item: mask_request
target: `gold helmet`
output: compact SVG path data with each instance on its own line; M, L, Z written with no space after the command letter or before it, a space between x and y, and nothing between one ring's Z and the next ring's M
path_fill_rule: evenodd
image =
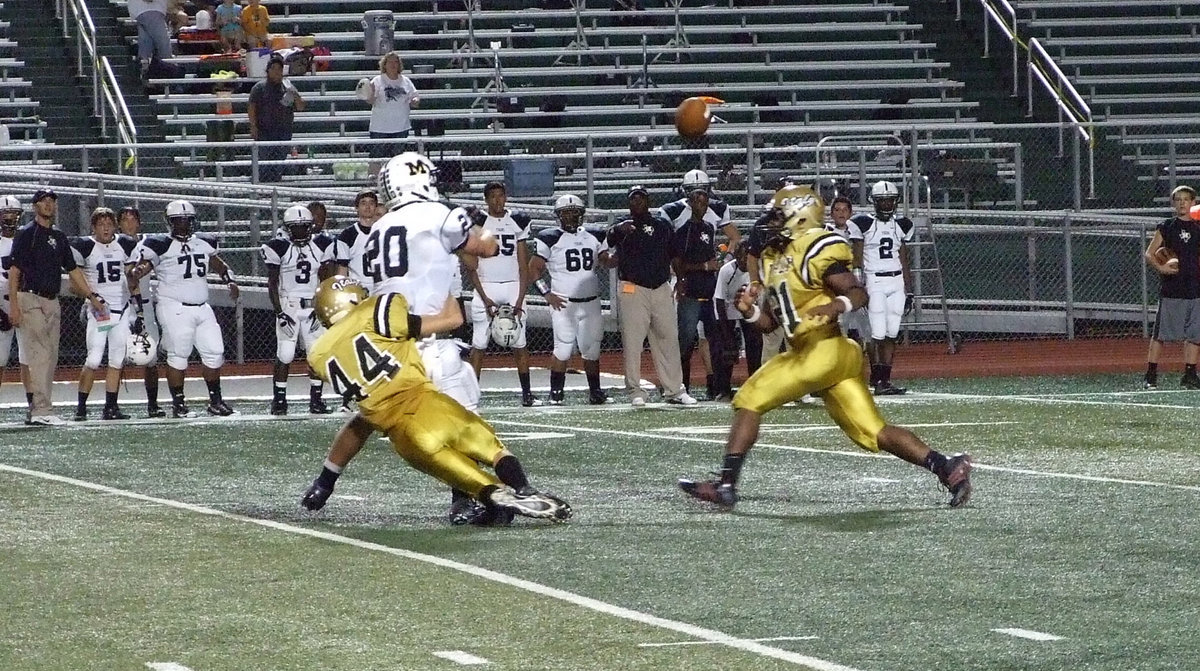
M342 275L336 275L321 282L314 296L314 312L318 319L324 327L328 328L343 318L356 306L368 298L368 290L356 280Z
M824 204L819 194L809 187L792 184L787 184L776 192L771 202L771 209L761 222L766 244L774 246L783 246L809 229L822 227L824 222Z

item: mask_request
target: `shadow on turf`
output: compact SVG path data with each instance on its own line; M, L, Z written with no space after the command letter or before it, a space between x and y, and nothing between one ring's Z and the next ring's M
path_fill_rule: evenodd
M925 517L916 513L924 513L943 509L940 507L867 510L847 513L834 513L810 515L793 515L762 513L749 513L734 511L732 515L756 519L766 519L805 525L828 531L845 532L858 532L891 529L925 523Z

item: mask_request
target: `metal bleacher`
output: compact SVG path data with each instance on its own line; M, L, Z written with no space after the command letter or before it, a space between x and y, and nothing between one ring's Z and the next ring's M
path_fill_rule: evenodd
M1024 33L1039 40L1089 105L1097 121L1150 123L1134 131L1116 127L1107 129L1107 137L1125 144L1124 157L1146 168L1140 179L1166 184L1174 175L1200 172L1200 143L1192 142L1200 133L1195 121L1200 113L1200 77L1195 68L1200 46L1200 0L1081 0L1024 0L1014 3Z
M962 100L962 84L943 75L949 64L929 58L934 45L915 38L918 27L905 19L909 7L880 0L798 1L751 7L731 0L704 7L650 1L644 11L631 12L589 7L579 0L580 8L537 9L518 2L483 2L481 11L465 12L462 3L406 0L388 5L398 13L395 47L404 57L405 71L421 92L421 104L412 114L416 133L444 133L448 137L482 137L503 129L505 135L530 138L504 143L514 155L547 145L550 133L582 152L585 135L603 131L610 148L625 147L643 131L670 128L676 104L689 95L714 95L727 102L715 110L723 129L781 134L815 125L894 132L899 124L937 125L939 139L964 142L987 139L955 125L974 121L978 103ZM313 32L316 42L333 50L314 73L290 78L308 102L307 111L297 114L295 141L366 137L370 111L353 93L358 79L376 74L378 57L364 53L361 12L380 7L366 0L279 0L264 3L272 14L272 32ZM217 115L211 80L195 77L199 56L192 54L171 58L188 76L149 81L167 140L203 138L208 122L233 119L237 141L248 139L246 82L232 95L233 115ZM213 177L216 162L194 153L176 159L190 174ZM221 179L245 179L249 172L246 151L222 161ZM678 174L660 175L646 165L640 174L624 165L622 180L676 181ZM330 147L310 154L316 162L344 157L363 159L364 152ZM497 55L502 66L504 91L495 91ZM297 184L315 181L312 173L286 178ZM731 147L744 149L745 142L729 134ZM464 181L476 183L481 175L467 174ZM496 105L501 98L520 111ZM562 106L542 109L549 100Z
M26 142L41 142L44 136L43 131L46 124L38 116L39 103L28 95L32 85L31 81L21 78L20 73L25 64L23 60L14 57L19 51L19 44L7 37L9 22L0 21L0 124L6 128L11 141ZM0 163L12 163L25 164L30 161L23 159L15 160L2 159Z

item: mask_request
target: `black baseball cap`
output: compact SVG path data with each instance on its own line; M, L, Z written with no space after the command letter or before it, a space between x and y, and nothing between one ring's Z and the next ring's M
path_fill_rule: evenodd
M51 188L43 188L35 191L32 198L31 203L35 204L39 202L44 198L49 197L56 201L58 197L56 193Z

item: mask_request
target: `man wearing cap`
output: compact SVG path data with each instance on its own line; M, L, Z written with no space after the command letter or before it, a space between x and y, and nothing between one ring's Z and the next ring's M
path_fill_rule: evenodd
M252 139L256 141L280 141L292 139L295 112L303 112L307 104L294 85L284 77L284 59L273 53L268 61L266 78L254 84L250 92L248 114ZM285 169L281 163L259 165L260 182L279 182ZM283 161L287 155L288 146L262 146L259 151L259 158L264 161Z
M98 293L94 292L76 263L66 235L53 227L57 206L57 195L50 189L39 189L33 196L34 221L20 228L14 238L8 290L12 298L10 318L12 324L20 329L29 373L27 392L32 394L29 423L37 425L63 425L66 421L52 413L51 390L59 349L61 313L58 299L62 272L66 272L75 291L89 300L94 314L99 318L108 318L108 306Z
M677 321L670 282L673 227L669 220L650 212L648 191L640 185L631 187L628 192L630 217L612 227L607 235L611 252L607 265L618 267L619 285L617 289L624 354L626 385L633 407L645 406L646 398L640 384L642 344L648 337L654 366L667 403L692 406L697 402L684 389L680 364Z
M700 213L700 218L724 234L728 240L728 253L732 255L741 241L741 235L736 225L732 223L730 209L727 203L712 196L712 181L706 172L696 169L684 174L680 188L681 198L665 205L661 209L663 215L672 222L674 228L678 230L695 217L694 213Z

